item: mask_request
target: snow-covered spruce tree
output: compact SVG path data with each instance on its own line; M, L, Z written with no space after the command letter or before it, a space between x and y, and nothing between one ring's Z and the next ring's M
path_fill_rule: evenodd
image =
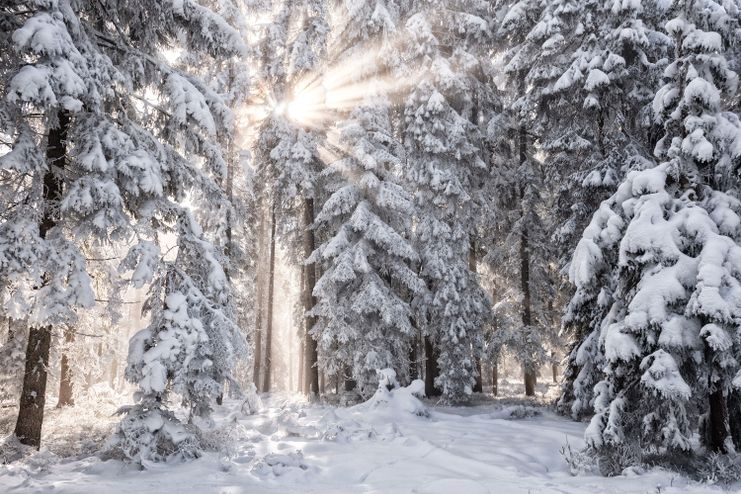
M415 191L415 210L414 245L420 257L420 275L429 290L416 297L414 303L420 324L427 339L427 394L433 394L434 360L440 370L434 381L447 401L464 401L471 393L476 377L474 356L481 354L483 327L489 313L489 299L480 286L477 274L470 269L468 259L475 221L480 208L474 198L487 170L483 155L478 118L485 114L479 106L484 74L474 48L485 41L489 33L487 22L476 14L487 6L476 2L447 3L434 2L417 5L419 9L405 21L406 34L402 52L408 55L406 69L419 78L406 99L403 116L403 136L407 152L408 186Z
M203 238L203 233L188 210L181 210L177 218L177 254L174 260L160 263L155 273L144 273L138 268L134 275L157 276L144 309L151 314L151 324L131 338L127 379L139 384L136 406L129 408L119 427L114 444L129 458L141 460L164 460L176 454L186 457L198 455L197 437L165 407L170 392L176 393L188 409L189 424L197 417L208 417L215 399L221 395L224 382L229 379L236 353L246 349L243 336L234 322L229 296L229 284L213 246ZM150 262L152 254L159 254L151 243L145 248L133 249L123 262L123 268L142 266L136 262Z
M322 173L323 188L329 194L316 221L317 233L323 241L311 258L322 274L314 291L317 301L314 312L318 317L312 333L319 344L321 369L326 376L345 382L346 389L354 385L360 394L367 397L375 389L376 369L394 368L399 376L407 377L409 348L416 331L410 320L409 294L418 290L416 276L410 281L402 275L416 257L401 232L408 229L411 212L411 200L397 183L403 149L394 136L387 93L374 87L374 78L388 69L386 57L394 55L393 45L398 7L392 2L341 4L332 27L337 34L334 40L333 61L336 66L352 67L347 76L347 85L366 84L365 96L345 102L343 107L329 110L342 119L329 132L327 145L337 157ZM349 259L353 250L367 260L365 268ZM342 270L354 279L336 279ZM346 237L345 245L336 245L339 237ZM373 293L373 301L363 299ZM340 250L327 251L329 245Z
M502 61L505 78L505 112L488 124L487 139L496 156L492 173L493 206L496 236L492 240L487 258L496 274L495 279L517 279L517 290L506 287L498 288L517 300L521 310L520 324L516 327L498 325L493 339L495 348L508 345L508 351L518 356L523 368L526 395L534 395L537 370L546 358L545 343L553 329L548 323L549 301L553 299L553 284L547 267L554 253L547 237L551 227L544 213L546 208L545 185L542 163L534 158L536 133L540 126L537 110L545 88L535 85L541 84L544 74L548 74L548 56L555 48L554 43L548 41L552 35L557 38L557 32L543 30L539 20L544 7L543 2L524 1L520 2L502 2L496 24L496 40L502 47L504 54Z
M658 2L580 2L565 32L567 37L561 48L569 58L568 63L557 65L560 73L540 111L546 112L543 147L547 152L546 167L550 176L556 177L555 208L558 223L554 236L558 246L559 265L566 265L577 241L600 202L612 193L627 168L641 167L652 154L658 127L653 121L651 103L671 41L661 30L667 14ZM578 296L573 297L565 312L564 331L571 348L566 360L562 394L558 404L559 411L576 419L591 415L594 383L588 379L597 377L588 367L601 365L595 359L595 339L591 340L580 350L587 337L604 316L611 295L608 280L597 277L591 285L583 284Z
M361 395L366 398L373 394L378 385L377 370L390 368L405 381L409 366L409 352L416 331L411 321L412 311L406 294L417 294L423 285L410 265L418 260L413 248L402 234L412 213L412 198L396 182L394 174L398 161L393 148L388 111L382 103L373 100L358 108L339 127L339 152L347 155L329 165L325 173L337 188L326 201L315 223L329 234L328 240L318 247L309 261L321 263L323 273L314 290L318 302L312 313L319 318L311 333L320 344L320 367L329 376L339 375L348 367Z
M578 291L603 276L613 277L614 293L606 315L587 341L597 338L604 365L604 375L595 388L595 414L586 432L587 445L597 451L603 473L615 473L625 466L618 458L640 460L642 454L670 458L673 452L691 450L693 434L702 429L705 444L713 451L731 451L733 446L728 428L727 398L740 377L738 325L741 308L738 301L741 277L736 267L740 261L741 203L727 192L731 170L737 170L741 160L737 145L741 132L738 116L724 110L724 94L735 94L738 77L728 69L723 53L723 36L734 23L714 1L700 0L676 3L672 8L673 19L666 23L666 32L675 40L675 56L664 72L666 83L657 93L653 105L657 120L662 123L665 134L656 147L656 156L664 162L650 169L631 172L612 197L601 205L576 249L570 272Z
M230 285L235 319L244 335L251 338L254 330L255 312L255 296L257 225L258 212L255 195L252 170L248 162L248 154L241 146L243 134L239 131L247 123L239 120L241 113L236 111L234 121L226 124L234 127L234 132L222 132L218 137L218 143L222 151L225 169L220 171L221 183L227 198L215 212L212 208L204 208L196 211L196 218L211 241L220 247L224 260L224 270ZM232 109L244 109L250 94L251 63L246 62L244 53L236 53L215 59L201 52L183 50L175 65L197 75L210 87L221 95L225 105ZM251 28L241 1L227 0L211 0L200 2L213 10L238 31L242 39L249 38ZM252 361L252 353L241 354L237 362L242 386L248 382L247 370ZM241 391L232 385L229 393L239 395Z
M259 129L253 152L258 182L264 187L258 198L266 211L275 211L281 234L290 254L303 261L310 256L315 249L314 223L315 201L319 196L318 176L319 166L318 147L324 138L321 126L316 122L302 121L292 114L290 102L302 97L302 93L320 68L325 57L328 32L328 16L324 0L292 0L278 4L275 13L259 35L255 86L263 91L261 95L268 112ZM311 395L319 392L316 342L308 333L315 323L311 311L315 302L312 292L316 281L316 267L306 263L303 268L302 303L305 315L305 323L301 335L304 341L304 372L303 393ZM322 105L319 101L308 103Z
M177 204L188 190L195 190L194 203L205 197L214 204L224 199L217 182L224 167L220 147L213 141L232 118L218 95L194 77L171 67L157 51L182 39L184 47L221 56L243 50L238 34L219 16L190 0L172 4L116 2L76 2L63 1L17 3L18 28L12 35L13 46L29 62L11 74L5 92L12 125L13 149L2 157L4 169L24 187L17 187L17 217L2 224L3 236L16 246L11 273L3 273L3 300L24 307L31 327L23 392L16 433L25 442L39 446L46 378L45 364L48 360L51 325L74 324L74 307L90 307L94 300L81 248L82 241L100 242L139 241L133 249L143 255L135 269L136 283L147 283L160 260L152 244L183 212ZM177 267L187 276L187 266Z

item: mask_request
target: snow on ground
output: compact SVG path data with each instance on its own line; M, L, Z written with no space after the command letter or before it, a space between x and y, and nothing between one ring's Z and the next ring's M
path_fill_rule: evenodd
M185 463L151 465L142 471L115 460L103 461L90 454L90 448L75 446L73 458L60 456L62 436L51 442L50 448L18 462L0 466L0 493L50 492L87 494L98 493L123 493L142 494L159 492L239 494L244 493L333 493L504 494L566 493L571 494L721 493L721 488L693 483L672 472L660 471L605 479L594 475L572 476L559 450L567 442L574 448L581 447L585 424L570 422L532 401L482 398L465 407L443 407L429 404L429 417L408 413L407 401L342 408L306 403L300 396L277 394L265 397L261 412L248 417L239 412L240 402L229 401L217 411L215 432L206 437L221 451L207 453L200 459ZM75 436L65 436L68 442L85 444L85 430L78 428ZM63 419L63 411L50 418L69 429L72 413ZM99 435L100 425L92 431Z

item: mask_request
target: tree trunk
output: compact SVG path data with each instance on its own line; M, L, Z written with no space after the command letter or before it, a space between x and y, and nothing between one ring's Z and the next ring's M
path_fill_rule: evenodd
M558 363L554 360L552 363L552 375L553 383L558 383Z
M233 147L233 136L228 135L226 144L227 154L226 164L227 166L225 182L225 190L227 198L229 202L225 217L225 242L224 253L226 258L226 262L224 271L227 281L231 284L232 258L233 248L232 207L234 206L233 193L234 163L235 159ZM217 405L223 405L224 389L225 383L221 382L222 388L216 399ZM233 77L230 68L229 75L229 87L231 87Z
M425 394L429 397L440 396L442 391L435 387L435 380L439 374L439 368L437 360L437 356L432 343L429 337L424 337L425 355Z
M72 375L72 370L69 364L69 360L67 354L67 349L62 355L61 360L60 379L59 394L57 408L74 405ZM75 332L68 328L64 331L66 347L75 341Z
M729 392L727 399L727 407L729 414L729 430L736 449L737 451L741 449L741 391L735 390Z
M523 229L521 236L520 249L521 271L521 287L523 294L522 321L523 327L526 328L531 325L531 300L529 276L529 254L528 235L527 230ZM524 366L524 376L525 392L526 396L535 396L536 375L532 363L527 362Z
M15 433L21 443L39 449L43 422L51 337L51 325L39 328L30 328L26 354L23 384ZM66 112L58 111L58 127L49 129L46 154L49 167L43 178L44 215L39 226L39 235L45 239L48 233L57 223L53 215L54 207L61 199L63 186L62 175L65 164L67 131L69 126L69 119Z
M258 327L255 333L255 347L254 351L253 374L253 381L256 387L256 391L260 392L262 383L260 379L260 375L262 356L262 330Z
M260 196L258 208L259 212L258 242L257 253L259 260L257 271L256 295L257 305L254 350L253 373L253 381L257 391L260 392L262 385L261 375L262 363L262 335L264 314L265 296L264 290L265 280L265 269L260 269L263 265L262 261L265 250L265 226L266 222L265 218L264 197Z
M520 236L520 262L521 288L523 295L522 318L523 329L530 327L532 323L531 310L530 275L530 252L527 226L523 224ZM524 364L524 376L525 392L526 396L534 396L535 392L536 379L535 370L529 361ZM522 124L519 129L519 159L522 166L527 160L527 128ZM524 74L522 72L520 82L520 90L524 95ZM524 198L525 184L520 184L520 200ZM521 212L521 218L525 217L526 212L523 208Z
M304 347L304 339L302 338L299 344L299 356L298 371L297 392L302 393L304 384L304 356L305 352Z
M270 392L272 356L271 357L274 310L274 293L275 271L275 234L276 226L275 205L273 204L271 210L271 221L269 263L268 283L267 318L265 338L265 354L264 377L262 392Z
M726 398L723 394L722 390L717 390L709 395L708 435L709 442L708 446L713 452L727 453L726 441L729 436L729 416Z
M313 292L316 281L316 270L314 265L307 265L303 267L305 274L304 278L303 297L305 316L304 355L304 394L311 397L317 394L319 390L318 370L317 363L318 358L317 351L317 344L310 334L311 329L315 326L315 317L308 315L316 303ZM305 198L303 210L303 236L304 258L308 259L315 249L315 236L312 227L314 220L314 201L310 198Z
M476 374L474 385L472 391L474 392L483 393L483 380L481 359L479 353L479 349L474 346L473 351L473 356ZM475 237L472 234L470 238L469 259L469 270L474 273L477 273L477 268L476 245Z
M498 396L498 364L495 360L492 365L492 393L494 396Z

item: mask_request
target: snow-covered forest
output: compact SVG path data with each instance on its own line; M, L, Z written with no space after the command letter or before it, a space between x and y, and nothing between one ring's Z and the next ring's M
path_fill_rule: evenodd
M741 0L0 0L0 492L428 493L718 493L741 488Z

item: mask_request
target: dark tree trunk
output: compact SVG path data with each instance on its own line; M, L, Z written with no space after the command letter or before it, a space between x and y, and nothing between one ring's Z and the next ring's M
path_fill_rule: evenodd
M521 288L523 293L522 322L524 328L531 326L531 300L529 276L529 250L527 229L521 233L520 249L521 271ZM525 392L526 396L535 396L536 374L531 362L524 365L524 376Z
M729 428L731 436L737 451L741 448L741 392L737 390L734 390L729 393L727 400L727 406L729 414Z
M708 431L709 447L712 451L716 452L727 453L726 441L730 434L729 427L729 415L726 398L723 394L722 390L717 390L710 394L709 399Z
M521 288L523 295L522 318L522 323L524 328L530 327L532 323L531 308L530 277L530 250L527 226L523 224L520 236L520 262ZM525 392L526 396L534 396L535 392L536 379L535 370L531 362L524 362L524 376ZM522 124L519 129L519 159L522 166L527 160L527 128ZM520 184L520 195L521 201L524 196L525 184ZM522 74L520 91L524 94L524 74ZM520 212L523 219L526 211L524 209Z
M304 394L311 397L317 394L319 390L317 345L310 333L315 324L315 317L308 315L316 303L313 292L316 281L316 269L314 265L304 265L304 280L303 301L305 313L304 358ZM306 197L303 209L303 236L304 258L307 259L315 249L315 237L312 227L314 220L314 200Z
M492 393L494 396L498 396L498 364L495 360L492 365Z
M425 355L425 394L429 397L439 396L443 393L435 385L435 380L439 374L439 366L437 360L437 355L433 345L429 337L424 337Z
M472 390L479 393L483 393L483 385L482 366L478 348L474 345L473 351L474 367L475 365L476 375L474 385ZM477 273L477 258L475 237L472 234L470 238L469 259L469 270L474 273Z
M352 371L350 367L346 366L343 373L345 377L344 382L344 390L347 392L353 391L357 387L357 383L352 377Z
M46 387L51 340L51 325L40 328L30 328L26 354L23 384L15 433L21 443L39 449L44 413ZM39 226L40 237L45 239L48 233L57 223L53 214L54 206L61 200L63 188L62 175L65 164L67 132L69 125L68 115L63 111L58 111L58 127L49 129L46 156L49 167L43 178L44 215Z
M65 406L70 406L74 405L72 374L72 370L69 364L69 361L66 350L62 355L61 360L59 394L57 408L61 408ZM64 331L65 337L65 342L68 346L75 341L75 332L68 328Z
M410 382L418 378L417 359L417 348L416 337L415 340L410 347L409 352L409 378Z
M482 393L483 391L483 381L482 366L481 359L475 357L475 361L476 373L477 373L473 389L473 392Z
M271 221L269 261L267 308L267 317L265 339L265 360L264 371L263 392L270 392L272 358L271 354L272 350L272 341L274 310L274 295L275 273L275 238L276 224L275 205L273 205L271 211Z

